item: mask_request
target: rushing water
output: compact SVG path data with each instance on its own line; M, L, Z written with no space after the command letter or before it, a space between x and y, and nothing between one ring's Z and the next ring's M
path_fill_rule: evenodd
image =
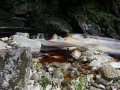
M84 37L83 35L79 34L71 34L70 36L62 38L62 37L55 35L57 36L55 36L50 40L41 40L42 45L45 46L59 47L59 48L68 46L71 47L76 47L83 46L87 47L91 49L94 49L102 51L108 53L112 55L116 55L116 56L120 57L120 40L118 40L110 38L102 37L94 36L90 36ZM55 49L54 47L53 49Z

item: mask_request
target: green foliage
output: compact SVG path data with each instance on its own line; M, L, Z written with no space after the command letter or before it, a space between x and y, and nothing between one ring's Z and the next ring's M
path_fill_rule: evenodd
M38 69L42 66L41 65L39 62L34 62L33 64L33 68Z
M39 82L42 87L44 87L52 83L50 81L47 77L44 76L41 76L41 78Z
M84 81L83 82L83 78L81 76L80 81L77 87L77 90L82 90Z

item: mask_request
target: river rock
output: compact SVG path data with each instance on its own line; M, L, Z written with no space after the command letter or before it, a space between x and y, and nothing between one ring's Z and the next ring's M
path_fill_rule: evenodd
M92 56L95 58L89 65L92 67L98 67L96 68L102 67L102 66L111 62L115 61L114 58L111 57L105 54L100 54L102 55L96 55Z
M115 68L110 65L106 65L100 68L100 70L102 75L107 79L115 79L119 77L120 77L120 70L115 69Z
M31 48L27 48L23 47L25 48L12 49L0 50L0 79L1 77L3 82L0 82L0 90L16 90L18 88L24 88L25 82L25 78L26 68L30 67L31 65L32 55L30 49Z
M16 42L15 45L17 45L19 47L30 47L33 52L35 52L40 51L41 47L41 42L39 40L35 39L30 39L26 37L27 35L24 36L20 34L18 35L14 35L11 37L12 41L12 42Z

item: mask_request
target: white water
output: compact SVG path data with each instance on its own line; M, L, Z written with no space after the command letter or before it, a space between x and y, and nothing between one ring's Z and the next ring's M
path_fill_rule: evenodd
M71 36L63 38L59 36L56 36L52 39L48 41L44 40L41 40L42 45L49 46L57 46L59 47L72 46L74 47L75 45L75 47L84 46L92 48L98 50L109 53L114 54L120 55L120 40L118 40L110 38L103 37L93 36L89 36L86 38L85 38L80 34L72 34Z

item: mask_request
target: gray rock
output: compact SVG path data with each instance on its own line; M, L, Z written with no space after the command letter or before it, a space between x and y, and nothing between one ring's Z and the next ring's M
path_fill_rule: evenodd
M101 89L106 89L104 85L100 84L99 85Z
M94 55L95 60L92 61L89 65L92 67L97 67L97 68L101 67L106 64L110 62L113 62L115 60L113 58L105 54L101 54L103 55Z
M92 87L93 86L97 88L101 87L96 83L90 83Z
M8 44L3 42L4 41L0 41L0 49L7 49Z
M41 47L41 42L39 40L35 39L30 39L24 36L26 34L24 34L20 33L22 34L13 35L11 38L13 42L16 42L15 46L16 45L19 47L30 47L31 49L31 51L35 52L40 51Z
M0 51L0 71L1 75L0 73L0 79L1 77L3 82L0 82L0 90L15 90L16 88L20 88L24 87L25 83L25 78L26 68L31 66L32 56L30 49L31 48L20 48L16 49L9 49Z
M113 90L118 90L117 87L112 85L111 88Z
M120 80L117 80L119 81L115 83L115 86L120 89Z
M105 80L101 78L97 78L96 81L97 83L107 86L109 83Z
M91 85L89 90L103 90L98 88L92 86Z
M115 79L119 77L120 77L120 70L115 69L115 68L110 65L106 65L101 68L100 69L101 74L107 79Z
M36 80L36 81L40 79L39 74L37 73L33 73L33 74L30 79L32 80Z

